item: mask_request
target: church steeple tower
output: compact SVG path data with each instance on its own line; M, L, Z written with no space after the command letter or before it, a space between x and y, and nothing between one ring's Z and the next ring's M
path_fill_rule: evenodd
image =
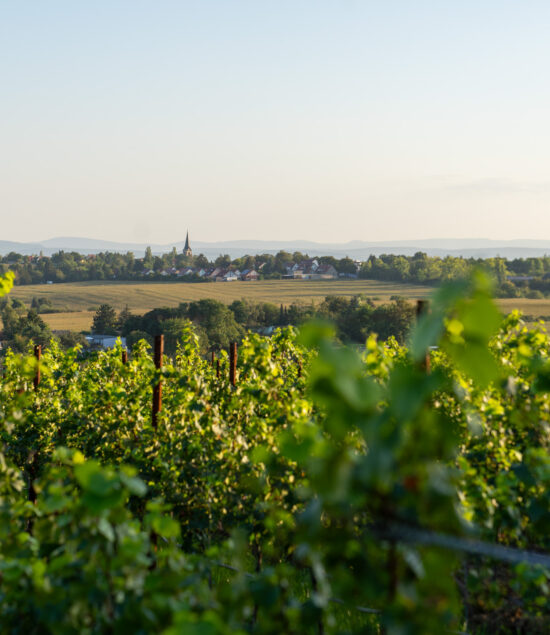
M192 249L190 248L188 231L187 231L185 244L183 252L183 255L187 257L191 257L192 255Z

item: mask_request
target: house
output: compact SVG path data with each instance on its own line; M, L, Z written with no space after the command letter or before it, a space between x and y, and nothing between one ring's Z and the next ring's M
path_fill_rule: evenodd
M124 348L126 347L126 338L115 335L110 335L94 334L86 337L88 344L91 348L104 350L114 348L119 340Z
M257 333L261 335L267 336L271 336L274 332L276 328L275 326L264 326L266 327L261 327L257 329Z
M239 280L240 276L240 272L237 270L235 271L227 271L222 277L222 278L224 282L235 281Z
M515 282L526 282L534 279L535 277L536 276L524 275L507 275L506 278L508 281Z
M291 269L293 273L293 277L296 279L313 279L314 274L316 273L320 265L317 259L308 259L292 266Z
M253 269L246 269L248 270L244 270L241 274L241 279L244 281L258 280L259 276L259 274Z
M226 270L221 267L215 267L210 273L208 276L212 279L217 280L223 278L224 273L225 274Z
M336 270L331 264L322 264L317 267L310 275L310 279L335 279L339 276Z
M312 272L315 272L318 268L320 266L318 260L314 258L315 259L310 259L303 261L300 264L301 267L306 269Z

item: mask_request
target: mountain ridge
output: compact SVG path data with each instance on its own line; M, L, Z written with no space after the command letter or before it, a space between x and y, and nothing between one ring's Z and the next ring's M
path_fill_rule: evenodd
M273 241L248 239L211 242L190 240L191 246L195 254L201 253L210 258L214 258L221 254L229 254L232 258L263 253L276 253L281 250L293 252L298 251L314 256L329 255L340 258L346 256L360 260L366 259L371 255L391 254L412 255L418 251L423 251L432 256L459 256L481 258L500 256L509 258L522 257L539 257L550 254L550 240L525 239L502 240L461 238L447 239L421 239L390 241L368 241L354 240L343 243L322 243L304 240ZM90 254L108 251L122 253L133 251L137 258L142 256L149 245L154 253L159 254L169 251L174 247L179 251L183 250L185 239L169 244L150 244L112 241L82 237L66 237L60 236L37 242L0 241L0 255L6 255L11 252L20 253L24 255L37 255L42 251L44 255L51 255L61 250Z

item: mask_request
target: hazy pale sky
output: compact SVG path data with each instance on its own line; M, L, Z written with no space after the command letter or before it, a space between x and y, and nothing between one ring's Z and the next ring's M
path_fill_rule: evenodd
M550 238L550 2L546 0L275 0L90 0L0 0L0 238L27 241L65 235L128 241L166 243L183 239L187 228L195 239L308 239L320 241L379 240L445 237Z

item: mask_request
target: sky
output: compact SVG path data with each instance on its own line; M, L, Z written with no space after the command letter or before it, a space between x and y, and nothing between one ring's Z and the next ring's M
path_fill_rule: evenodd
M186 230L199 241L244 239L334 242L437 238L550 239L550 3L546 0L333 0L107 0L76 2L72 0L0 0L0 236L2 240L33 241L59 236L80 236L130 242L170 243L184 239Z

